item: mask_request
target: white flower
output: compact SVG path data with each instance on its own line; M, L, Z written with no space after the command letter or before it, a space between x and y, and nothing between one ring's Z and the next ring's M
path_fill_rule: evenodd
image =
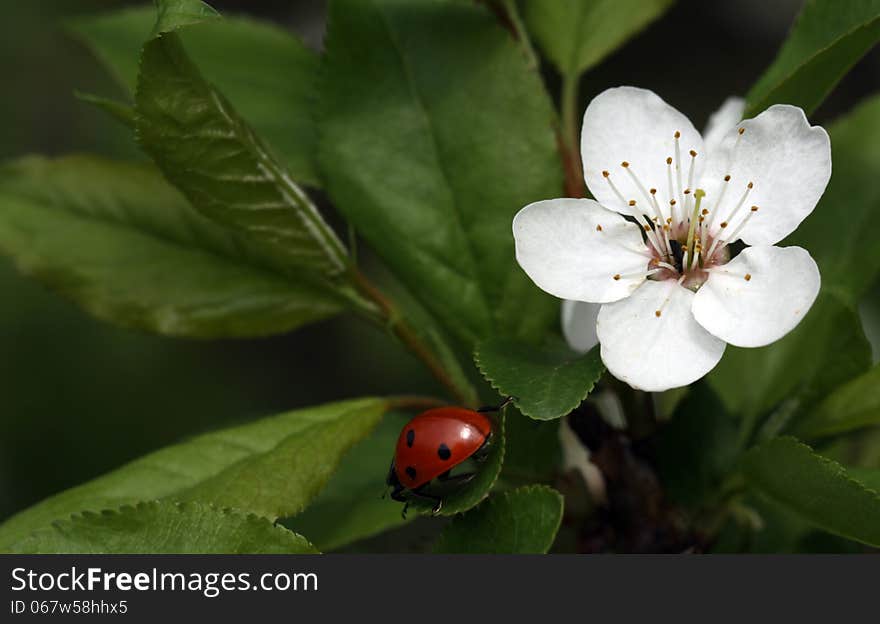
M689 384L709 372L721 358L727 343L743 347L759 347L778 340L796 326L816 299L820 284L819 270L807 251L799 247L775 247L813 211L831 175L830 140L823 128L810 126L801 108L776 104L753 119L737 123L743 104L731 100L711 119L705 141L686 117L649 91L626 86L602 92L585 111L581 143L585 182L596 200L563 198L536 202L523 208L513 220L517 261L541 289L566 300L601 304L595 326L603 362L614 376L642 390L659 391ZM571 326L574 319L589 319L590 308L578 303L563 303L563 326L571 343L584 349L589 343L588 331ZM736 254L731 244L739 241L748 246Z

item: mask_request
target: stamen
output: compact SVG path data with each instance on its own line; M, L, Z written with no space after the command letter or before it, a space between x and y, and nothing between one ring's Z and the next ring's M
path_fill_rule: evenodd
M650 222L647 216L643 215L646 223L643 227L647 238L656 251L657 255L666 256L663 244L660 241L659 236L650 225Z
M695 206L691 218L685 250L684 258L682 266L686 269L689 265L688 261L690 257L696 259L696 250L694 247L694 238L695 230L702 200L706 192L702 189L697 189L694 193L695 201Z
M739 225L735 229L731 234L724 239L716 238L711 247L707 258L711 258L716 248L722 249L727 246L730 242L735 241L752 216L758 212L759 208L758 206L752 206L749 212ZM723 228L727 226L726 222L721 224Z
M673 160L671 156L666 158L667 169L668 195L670 199L671 215L674 220L678 223L678 220L675 208L675 200L674 198L675 194L672 179L672 164Z
M657 203L651 200L653 193L649 193L638 177L628 163L624 162L622 164L639 190L642 194L648 204L653 206ZM661 221L663 217L657 205L656 215Z
M611 179L609 171L603 171L602 174L608 183L610 187L623 205L628 203L618 189Z
M627 274L615 274L612 278L616 281L623 279L638 279L640 278L645 279L661 271L663 269L650 269L652 270L638 272Z
M672 290L670 289L669 293L668 293L659 307L655 311L655 317L660 318L662 315L662 313L669 301L671 297ZM686 276L683 275L679 278L678 283L679 285L683 282Z
M745 274L730 270L726 268L725 269L724 265L717 267L712 267L710 270L714 273L718 273L743 280L748 282L752 279L752 275L749 273L745 273Z
M688 178L688 188L692 188L695 168L695 164L697 153L695 150L690 150L691 161L689 169Z
M727 223L732 222L739 212L741 208L744 204L750 193L753 187L753 183L749 182L744 192L739 201L735 207L728 216L725 222ZM726 227L726 225L722 224L722 227Z
M679 131L674 132L674 143L675 169L676 173L678 193L680 197L683 188L682 183L682 175L680 163L681 163L679 139L681 135ZM685 200L681 199L683 205Z

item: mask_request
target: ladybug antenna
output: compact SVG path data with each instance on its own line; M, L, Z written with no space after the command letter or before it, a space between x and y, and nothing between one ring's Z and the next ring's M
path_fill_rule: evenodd
M518 400L518 398L512 395L504 398L501 404L497 406L481 407L477 411L482 413L489 412L499 412L512 402Z

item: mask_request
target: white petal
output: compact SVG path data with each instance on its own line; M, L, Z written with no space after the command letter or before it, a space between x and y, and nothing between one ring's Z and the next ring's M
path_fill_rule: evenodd
M596 303L592 303L570 300L563 300L561 308L561 321L563 334L570 348L581 353L585 353L594 347L598 342L596 331L596 321L601 305Z
M737 236L749 245L773 245L795 230L802 220L811 213L825 189L831 174L830 138L822 127L810 126L801 108L787 105L774 105L753 119L744 121L728 132L718 148L711 154L701 183L707 195L704 201L710 210L716 209L712 203L719 195L724 176L732 176L719 211L712 222L716 229L723 220L730 222L728 232L734 233L752 205L760 207ZM734 217L730 215L750 181L754 186L742 208ZM740 137L738 128L744 128L744 133Z
M585 181L592 194L604 207L629 215L653 214L650 201L621 165L624 161L629 163L629 170L638 177L644 189L656 188L658 202L665 218L669 213L669 201L678 195L678 190L674 188L673 197L669 194L666 158L675 156L675 131L682 133L679 141L681 160L682 191L686 186L691 161L690 150L696 151L695 180L699 177L705 158L701 136L686 117L651 91L630 87L619 87L606 90L592 100L585 112L581 138L581 144ZM625 200L620 200L603 175L603 171L611 172L610 178ZM628 206L629 200L637 200L636 208ZM674 186L677 175L673 175Z
M603 208L595 200L563 198L536 202L521 209L514 218L513 225L517 260L522 268L541 289L560 298L603 303L627 297L643 280L650 257L638 226Z
M598 316L597 328L603 362L614 376L635 388L650 391L661 391L690 384L708 373L721 360L726 344L699 325L690 310L695 293L677 284L675 280L655 281L648 280L633 295L624 301L603 305ZM658 317L656 310L662 310Z
M731 344L743 347L759 347L776 341L793 329L807 313L819 292L820 274L816 264L807 251L799 247L768 247L747 247L729 263L710 272L710 276L694 297L693 312L696 320L709 332Z
M745 99L738 97L728 97L719 109L712 114L709 119L703 133L704 148L708 154L711 154L718 146L727 133L737 125L742 119L745 107Z

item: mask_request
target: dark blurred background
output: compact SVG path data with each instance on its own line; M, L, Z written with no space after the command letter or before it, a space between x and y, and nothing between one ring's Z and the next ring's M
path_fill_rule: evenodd
M381 332L353 318L341 317L273 339L207 342L165 339L118 329L96 322L37 283L19 277L5 257L0 262L0 519L51 494L87 480L151 450L202 431L293 408L341 398L371 394L440 393L439 389L403 349ZM0 0L0 76L4 80L0 106L0 159L34 152L55 155L76 151L141 159L128 131L101 112L73 98L74 89L119 96L123 95L85 48L66 36L61 26L65 18L139 3L90 0ZM726 96L744 93L773 58L801 4L800 0L681 0L667 15L585 77L582 87L583 102L609 86L632 84L652 89L701 125ZM247 13L288 27L317 49L322 45L324 1L214 1L209 2L223 13ZM880 87L880 54L876 50L857 65L813 116L813 122L826 124ZM880 299L876 291L861 310L878 354ZM557 78L547 71L547 84L555 91Z

